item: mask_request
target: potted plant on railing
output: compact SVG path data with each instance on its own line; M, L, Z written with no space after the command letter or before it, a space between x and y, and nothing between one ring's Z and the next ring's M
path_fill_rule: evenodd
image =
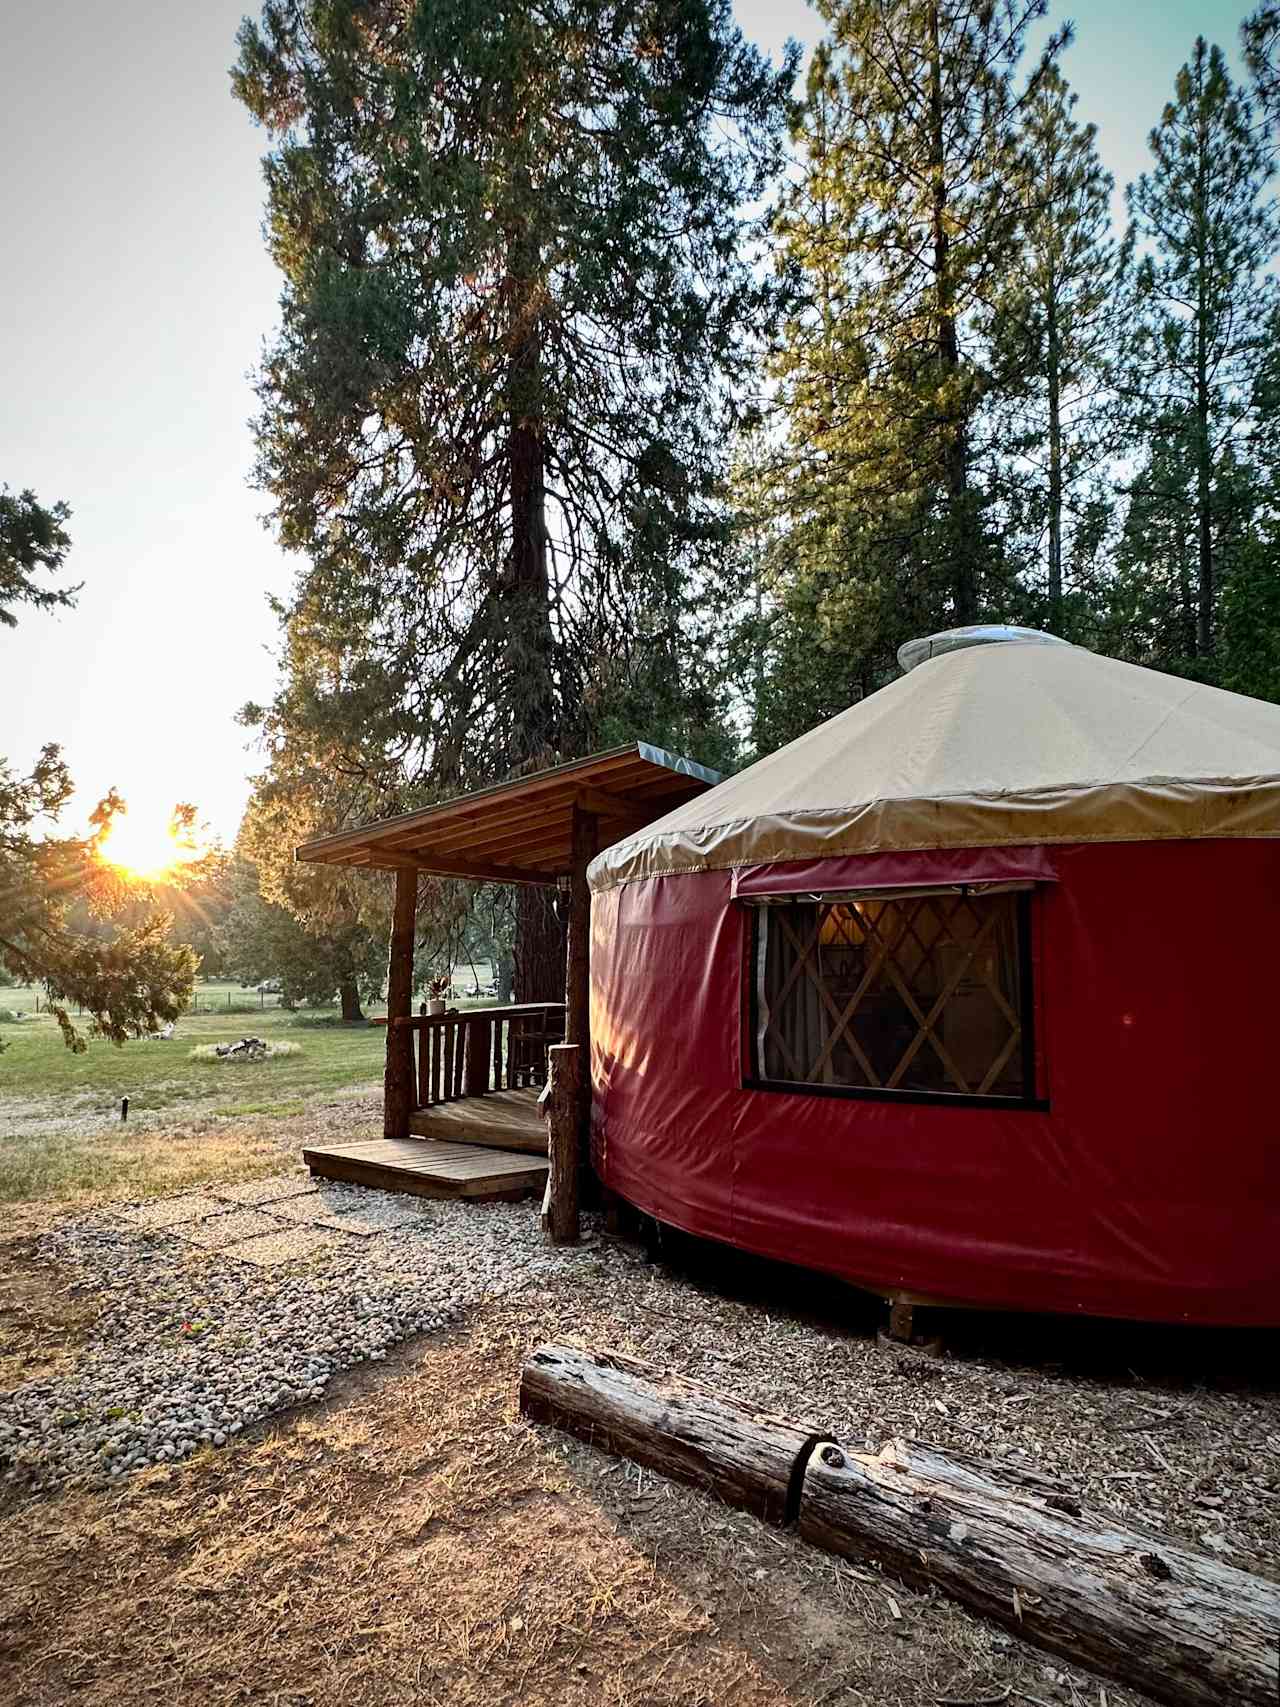
M446 1010L446 998L450 990L451 980L449 976L440 976L429 979L426 988L425 1012L429 1016L443 1015Z

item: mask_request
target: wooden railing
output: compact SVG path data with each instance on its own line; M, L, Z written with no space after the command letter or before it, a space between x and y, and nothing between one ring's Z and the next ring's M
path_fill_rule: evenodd
M450 1011L440 1015L403 1017L394 1022L397 1028L410 1031L416 1039L415 1108L422 1108L500 1090L545 1085L548 1074L547 1048L564 1040L565 1008L564 1002L514 1004Z

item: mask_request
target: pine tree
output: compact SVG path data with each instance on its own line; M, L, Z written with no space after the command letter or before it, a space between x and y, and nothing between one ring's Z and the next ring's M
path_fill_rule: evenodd
M385 941L372 934L357 918L338 919L328 926L304 927L293 908L268 900L257 867L240 852L232 863L227 880L230 904L217 934L222 960L230 975L250 984L269 978L279 980L283 1006L329 1003L337 994L342 1022L351 1024L363 1021L362 1000L377 998L382 993L386 968Z
M1243 21L1241 34L1246 66L1252 81L1265 132L1264 138L1273 150L1280 150L1280 5L1265 4Z
M101 841L121 801L112 791L93 811L89 836L33 834L35 824L57 819L74 792L70 776L57 746L45 746L29 774L19 774L0 758L0 967L17 983L43 985L67 1047L83 1053L87 1042L69 1015L74 1004L90 1015L89 1032L117 1043L151 1032L177 1017L190 997L197 963L191 948L169 941L170 917L150 908L134 924L119 921L136 891L99 858ZM105 939L76 928L71 914L76 903L114 926Z
M11 981L43 985L66 1045L76 1053L86 1049L86 1039L69 1018L72 1003L90 1014L89 1032L117 1043L153 1031L179 1015L191 993L198 960L190 948L170 941L170 916L153 908L130 908L138 892L101 858L102 844L114 816L125 804L113 789L92 811L88 835L33 834L36 824L56 822L74 793L72 780L59 748L49 743L26 775L0 757L0 968ZM74 606L78 588L49 588L34 580L37 570L60 571L72 544L64 526L71 513L64 503L43 507L28 489L16 495L0 485L0 629L17 626L10 606L23 603L39 609ZM103 934L76 927L75 912L104 922ZM180 808L188 823L194 814L191 808Z
M993 365L1001 379L1000 392L1016 394L1001 413L1008 422L1006 482L1027 525L1043 543L1044 622L1057 634L1087 621L1086 602L1069 560L1077 532L1083 545L1095 536L1101 483L1114 436L1109 393L1117 345L1120 290L1127 252L1112 236L1110 203L1114 184L1097 157L1095 126L1079 124L1074 110L1078 101L1055 66L1050 66L1025 105L1016 174L1009 188L1023 209L1022 236L992 317ZM1064 595L1076 592L1074 616L1068 622Z
M59 571L71 546L65 525L72 513L64 502L43 506L30 489L13 494L7 486L0 486L0 626L15 627L17 620L10 607L23 603L39 609L73 606L79 588L49 588L35 579L38 570Z
M725 422L750 363L752 330L772 291L744 254L738 209L760 195L778 159L789 66L772 71L734 29L727 0L550 0L536 9L502 0L276 0L242 32L233 88L275 142L266 162L271 250L285 277L282 329L261 373L258 465L282 540L309 558L284 620L326 660L327 677L306 708L309 734L322 727L380 799L468 787L586 749L603 705L628 683L691 680L689 592L705 583L724 545L724 512L718 500ZM533 891L522 929L524 995L557 994L560 975L550 914Z
M817 574L826 563L840 585L853 576L865 583L853 601L873 672L891 658L897 611L931 610L934 624L973 622L1004 600L1009 566L988 523L990 452L978 434L989 378L979 326L1018 241L1020 211L1008 188L1017 162L1019 108L1043 76L1064 36L1054 37L1021 93L1015 81L1026 32L1046 11L1042 0L1007 0L980 7L943 0L820 0L828 36L815 56L796 136L802 151L802 174L777 223L785 261L807 294L804 308L789 324L776 365L792 454L785 474Z
M1271 169L1246 100L1233 86L1221 51L1200 38L1178 76L1175 95L1150 138L1154 166L1128 192L1134 239L1142 255L1136 273L1136 326L1129 383L1132 413L1152 451L1146 467L1183 470L1184 485L1165 478L1136 494L1142 502L1192 514L1195 533L1195 628L1186 635L1190 658L1203 671L1214 655L1221 550L1227 537L1238 534L1249 482L1238 478L1254 420L1253 384L1275 289L1263 270L1277 249L1275 210L1260 199ZM1162 439L1177 444L1176 454L1162 455L1155 448Z

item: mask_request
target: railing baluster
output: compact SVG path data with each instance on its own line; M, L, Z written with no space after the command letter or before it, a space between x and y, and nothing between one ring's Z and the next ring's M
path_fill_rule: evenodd
M417 1107L422 1108L430 1104L430 1081L428 1067L430 1044L430 1033L424 1030L419 1030L417 1036Z

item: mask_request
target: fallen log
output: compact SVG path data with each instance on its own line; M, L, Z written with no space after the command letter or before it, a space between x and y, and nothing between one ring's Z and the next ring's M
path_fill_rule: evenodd
M1280 1689L1280 1586L1202 1555L1121 1527L1100 1513L1086 1514L1078 1502L1035 1475L934 1450L920 1443L893 1440L874 1456L827 1443L812 1450L802 1483L798 1532L828 1551L869 1563L915 1586L936 1587L1033 1642L1175 1707L1275 1707Z
M803 1538L836 1554L864 1561L914 1586L936 1588L1034 1643L1176 1707L1276 1707L1280 1685L1280 1586L1200 1554L1118 1525L1100 1513L1087 1514L1069 1488L1038 1471L944 1452L916 1442L892 1441L878 1454L857 1453L801 1422L765 1413L728 1395L621 1354L549 1345L532 1354L521 1373L521 1412L781 1524L796 1521Z
M777 1525L793 1520L800 1482L812 1447L825 1436L788 1419L766 1413L690 1379L663 1372L618 1352L587 1352L562 1345L546 1345L525 1362L520 1385L520 1411L531 1420L553 1424L602 1449L625 1456L668 1477L702 1488Z

